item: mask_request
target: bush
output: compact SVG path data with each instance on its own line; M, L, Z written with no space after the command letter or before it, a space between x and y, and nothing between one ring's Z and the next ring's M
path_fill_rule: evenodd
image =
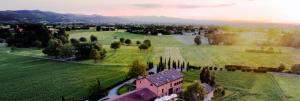
M129 45L131 44L131 40L130 39L126 39L125 42L128 46Z

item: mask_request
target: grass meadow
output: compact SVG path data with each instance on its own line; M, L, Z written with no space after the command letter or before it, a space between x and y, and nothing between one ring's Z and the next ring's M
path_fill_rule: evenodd
M221 98L225 101L280 101L285 100L284 93L283 93L278 85L275 84L277 83L274 79L271 74L262 74L252 73L236 72L232 72L218 71L220 72L215 72L216 78L216 84L221 86L225 88L226 89L226 93L231 93L223 98ZM199 80L199 71L190 71L188 72L184 72L184 78L185 76L184 83L184 87L188 86L190 84L195 80Z
M45 100L47 101L60 100L63 95L67 99L84 100L88 96L89 86L100 80L105 88L109 87L125 79L128 68L125 66L130 64L136 59L146 62L151 61L158 65L160 56L174 60L188 61L191 65L204 66L215 66L222 67L228 64L244 65L256 67L261 66L272 66L277 67L281 62L288 67L299 62L300 53L298 49L282 47L275 47L274 50L283 52L280 54L250 53L244 51L247 49L254 49L258 47L234 45L236 46L230 46L186 45L172 36L147 36L135 34L131 34L123 31L105 32L98 32L90 30L82 31L69 31L70 38L76 38L85 37L89 39L90 35L94 35L98 37L98 41L103 44L107 51L106 58L96 65L87 65L95 62L92 60L85 60L78 63L61 62L36 58L33 57L45 57L40 49L25 49L19 48L11 52L16 55L5 53L10 48L0 48L0 100L25 100L34 101ZM295 101L300 100L298 96L300 94L298 85L300 84L299 77L287 77L278 75L235 72L216 72L216 80L218 84L226 88L227 96L223 99L226 101L278 101L287 99L291 101ZM119 38L132 39L132 45L122 45L120 49L114 50L110 49L110 43L114 41L119 41ZM189 72L184 72L185 77L184 87L198 79L199 71L191 71ZM142 41L148 38L152 43L152 47L146 51L140 51L135 41ZM89 63L87 64L80 64L82 63Z
M285 95L288 99L290 101L299 101L300 99L300 91L299 93L300 85L299 87L300 83L300 76L298 75L282 74L274 74L274 76L275 80L279 83L278 84L282 89Z
M109 87L125 79L125 75L128 70L126 67L114 66L99 66L60 62L29 57L12 55L5 53L0 53L0 83L0 99L6 101L24 100L37 101L47 101L60 100L63 95L66 99L85 100L89 93L89 87L94 84L99 79L102 83L104 88Z

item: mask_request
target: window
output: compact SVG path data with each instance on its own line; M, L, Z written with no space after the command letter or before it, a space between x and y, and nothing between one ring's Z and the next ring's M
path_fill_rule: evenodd
M172 87L172 83L170 83L170 87Z
M153 84L150 84L150 86L153 86Z
M162 94L164 91L164 89L162 89Z
M141 81L140 82L141 84Z

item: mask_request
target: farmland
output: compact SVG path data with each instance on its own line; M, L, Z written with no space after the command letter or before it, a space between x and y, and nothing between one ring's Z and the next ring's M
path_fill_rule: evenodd
M217 85L221 85L225 88L227 93L231 93L229 94L231 95L225 96L224 100L227 101L276 101L280 101L285 100L284 93L280 90L280 86L276 85L277 82L273 79L271 74L259 74L253 73L233 72L225 72L219 71L221 72L215 72L216 76L216 81ZM185 76L184 83L184 88L195 80L199 80L199 71L190 71L184 73L184 78Z
M288 99L288 100L293 101L299 101L300 99L299 95L300 93L299 91L300 87L299 88L300 82L300 76L288 74L274 74L274 77L276 81L277 81L279 85L283 90L284 93Z
M191 65L202 66L213 66L222 67L228 64L244 65L256 67L261 66L271 66L276 67L281 63L285 64L288 68L292 65L299 62L299 49L283 47L274 47L274 51L281 51L281 54L276 54L254 53L245 52L246 49L254 49L260 47L239 45L227 46L218 46L202 45L198 46L191 44L187 44L179 40L180 34L175 37L171 35L161 36L150 36L128 33L121 30L117 31L103 31L99 32L90 30L69 31L70 38L76 38L85 37L89 39L91 35L95 35L106 50L106 57L98 63L95 63L94 60L84 60L69 62L62 62L43 59L45 56L39 48L18 48L13 50L10 55L8 52L9 48L0 48L0 76L0 90L0 98L7 100L59 100L63 96L67 99L85 100L89 93L88 88L100 79L105 89L125 79L128 70L127 67L133 61L137 59L145 63L152 60L157 65L160 55L164 58L189 62ZM217 84L225 87L229 95L225 97L225 100L270 101L274 101L283 100L287 98L292 101L299 100L297 91L292 89L300 89L295 85L299 85L299 78L284 77L276 75L268 74L242 73L240 72L216 72ZM110 48L111 41L119 41L119 38L132 39L132 45L122 45L119 49L115 50ZM192 71L190 72L185 72L185 87L193 81L198 79L198 71ZM151 39L152 47L145 51L139 49L135 42L144 40L146 39ZM286 86L291 83L293 86Z
M181 53L186 60L195 65L209 66L213 66L224 67L224 65L229 64L243 65L256 67L261 66L265 66L276 67L280 65L280 63L282 63L288 66L288 67L298 62L300 62L294 59L295 52L294 54L294 49L281 47L276 47L276 49L280 50L284 53L280 54L273 54L257 53L253 53L245 52L245 50L251 48L248 46L188 46L184 47L181 47Z
M89 93L89 87L94 84L99 79L102 83L104 88L109 87L125 79L126 75L127 69L126 67L114 66L99 66L69 63L60 62L42 59L29 57L12 55L5 53L0 53L0 76L0 94L1 100L30 100L34 101L41 100L47 101L60 100L63 95L67 99L85 100Z

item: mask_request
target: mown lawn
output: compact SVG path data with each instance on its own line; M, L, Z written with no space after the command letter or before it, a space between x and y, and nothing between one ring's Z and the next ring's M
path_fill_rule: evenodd
M277 54L257 53L253 53L245 52L246 49L254 49L249 46L197 46L188 46L184 47L181 47L181 53L185 59L185 60L190 62L192 65L209 66L213 66L224 67L224 65L228 65L232 64L237 65L243 65L255 67L264 66L270 66L277 67L282 63L289 67L294 64L298 62L294 58L295 53L292 52L290 48L279 47L275 47L276 52L277 51L279 50L283 53L281 54Z
M88 39L89 39L91 35L94 35L98 37L98 41L106 45L110 45L112 41L119 41L119 38L131 39L132 43L132 44L136 44L136 41L140 41L142 42L147 39L151 40L153 46L158 47L164 47L179 46L183 45L182 43L177 40L172 36L149 36L137 34L133 34L125 32L123 31L125 30L121 30L117 32L115 31L103 31L99 32L95 31L74 31L66 32L70 34L70 38L75 38L79 39L80 37L84 37Z
M4 53L0 53L0 89L0 99L8 101L22 100L33 101L56 101L61 100L62 95L67 99L81 100L81 101L86 99L89 93L89 87L94 84L99 79L102 83L104 88L109 87L125 79L126 72L129 70L125 67L111 66L100 66L86 65L70 63L60 62L28 57L22 56L17 56Z
M224 72L218 71L220 72L215 72L217 85L219 85L223 86L226 90L227 91L231 92L233 94L228 96L223 99L225 101L281 101L285 99L283 94L279 87L279 86L276 85L276 81L273 79L271 74L260 74L254 73L234 72L228 72L222 71ZM195 80L199 80L199 71L191 71L187 72L184 72L184 87L188 86L191 83Z
M274 74L275 79L278 83L280 87L281 87L289 101L300 101L300 91L299 93L300 89L300 76L287 74L283 74L279 75L280 74Z
M151 61L153 52L153 48L151 48L146 51L141 50L137 47L139 46L131 45L133 46L128 46L124 45L120 47L122 48L116 50L112 49L111 50L109 45L104 45L104 46L107 51L106 57L101 61L97 64L116 64L127 65L131 64L134 60L139 60L145 63L149 61ZM87 63L95 63L94 60L93 60L89 59L91 60L86 60L80 62Z

